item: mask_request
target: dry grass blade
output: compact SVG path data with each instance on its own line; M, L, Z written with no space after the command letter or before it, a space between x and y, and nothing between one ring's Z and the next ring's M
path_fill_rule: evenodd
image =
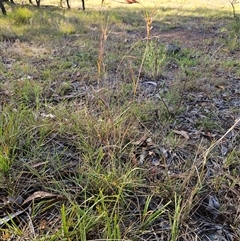
M203 156L203 168L204 168L207 162L207 158L211 151L217 146L218 146L225 137L240 123L240 118L236 119L235 123L231 126L232 127L228 129L225 134L209 147L205 152Z

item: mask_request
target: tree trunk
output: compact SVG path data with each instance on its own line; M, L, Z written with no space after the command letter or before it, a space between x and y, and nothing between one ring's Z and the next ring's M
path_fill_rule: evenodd
M85 0L82 0L82 6L84 12L85 10Z
M3 2L4 1L0 0L0 7L3 14L6 15L6 11L4 5L3 6Z
M68 10L69 8L70 10L70 7L69 0L66 0Z
M39 8L40 6L40 0L36 0L37 7Z

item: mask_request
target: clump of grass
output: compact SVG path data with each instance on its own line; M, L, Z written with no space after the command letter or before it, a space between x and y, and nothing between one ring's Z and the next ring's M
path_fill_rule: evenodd
M171 202L170 201L164 205L163 205L156 210L152 211L149 211L150 207L151 201L153 197L152 195L151 195L146 198L146 199L144 207L142 214L142 218L140 228L141 229L143 230L149 227L155 220L159 218L164 214L165 214L167 208Z
M0 148L4 150L0 150L0 174L1 172L5 174L6 173L9 171L11 165L9 157L9 155L7 147L2 147L4 148Z
M59 24L59 29L61 33L65 34L69 35L67 34L72 34L76 33L76 27L74 26L75 25L65 20L61 20Z
M34 13L32 11L25 7L19 7L21 8L17 8L9 14L10 19L11 19L14 24L19 26L22 25L27 25L31 24L31 20L33 16Z
M40 106L41 97L43 89L39 83L40 82L36 82L30 79L29 80L27 76L25 77L24 77L13 85L14 94L17 101L25 106L29 105L32 106L36 107L38 109Z
M215 121L213 121L209 118L203 118L205 119L198 120L196 124L196 126L200 129L202 129L208 131L212 131L216 128L222 129L221 128Z
M181 196L178 196L175 192L174 203L174 214L173 218L169 218L172 219L171 223L171 241L176 241L178 238L179 229L180 223L181 211L181 207L182 201Z
M240 46L240 40L239 42L240 38L239 36L240 30L240 21L239 19L235 19L233 20L232 20L229 26L230 32L228 36L227 42L229 50L232 51L238 50Z
M31 114L25 107L20 107L18 110L5 107L1 112L0 117L0 122L1 126L0 131L0 142L1 146L0 151L0 170L4 172L5 173L9 171L11 167L12 163L14 163L16 152L19 147L19 142L21 142L22 135L23 136L24 136L29 123L32 119Z

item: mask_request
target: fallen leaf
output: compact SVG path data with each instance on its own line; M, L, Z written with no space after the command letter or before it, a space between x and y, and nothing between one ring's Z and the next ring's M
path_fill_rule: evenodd
M146 140L147 144L147 146L155 146L155 142L154 144L151 138L147 138Z
M49 198L58 197L58 195L42 191L37 191L35 192L24 201L22 205L24 205L29 202L36 199L40 199Z
M145 150L143 150L142 154L140 156L139 161L139 165L143 165L146 155L147 154Z
M7 231L6 231L2 233L1 238L2 241L9 241L11 236L11 234Z
M47 223L46 219L44 219L40 220L39 230L40 229L41 230L45 230L47 227Z
M11 214L9 214L5 217L0 219L0 226L6 223L16 217L25 212L27 209L23 209L25 210L21 210Z
M138 1L134 0L125 0L127 4L140 3Z
M173 130L173 132L184 137L184 138L188 140L189 138L189 137L186 131L180 130L182 131Z
M143 143L149 138L145 135L141 137L138 141L132 142L133 145L135 145L139 146L143 144Z
M223 90L226 88L222 85L215 85L215 87Z
M137 0L126 0L124 1L128 4L139 3ZM102 5L105 1L106 0L102 0ZM121 3L125 3L123 2L118 2Z

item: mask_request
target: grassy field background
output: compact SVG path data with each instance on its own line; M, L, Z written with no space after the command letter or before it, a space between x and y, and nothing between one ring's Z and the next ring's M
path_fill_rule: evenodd
M102 7L99 0L86 1L86 11L77 10L81 2L71 2L72 9L60 8L57 1L51 2L43 0L40 8L16 1L15 5L6 2L7 16L0 15L0 240L57 240L61 241L92 240L149 240L240 241L240 193L239 189L240 131L240 38L239 3L234 4L235 14L229 1L143 1L139 4L129 5L107 0Z
M118 7L122 8L127 6L128 9L134 8L138 8L142 5L146 7L152 7L150 8L165 6L169 7L174 6L179 8L204 7L211 8L216 10L218 8L223 8L230 9L231 7L230 2L226 0L212 1L210 2L205 0L203 1L195 0L197 1L186 1L188 0L176 1L171 0L169 1L164 0L162 1L151 0L147 1L147 0L140 1L141 5L135 4L126 4L125 1L120 1L122 0L116 1L107 0L103 2L105 7L114 8ZM90 9L95 8L100 8L101 6L101 1L95 0L89 1L91 0L85 0L86 4ZM59 3L60 2L56 1L43 0L42 3L45 4L49 4L58 5ZM71 5L76 6L81 5L81 0L79 1L71 1ZM236 5L238 8L237 4Z

